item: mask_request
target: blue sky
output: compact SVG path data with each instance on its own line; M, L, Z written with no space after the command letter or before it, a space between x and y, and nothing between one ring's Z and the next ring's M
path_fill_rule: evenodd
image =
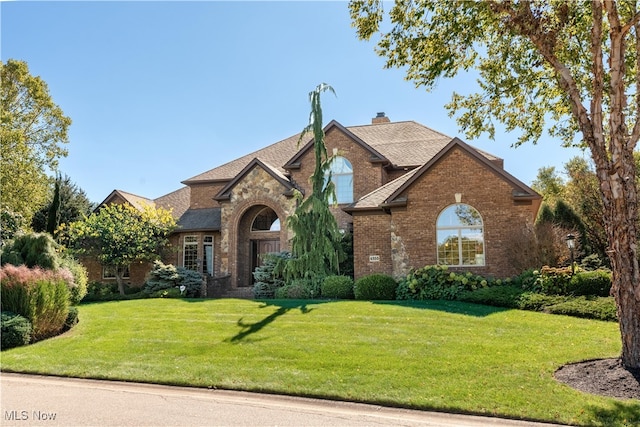
M474 80L464 76L442 81L431 94L404 79L403 70L384 70L384 60L376 55L373 42L358 41L350 24L347 2L47 2L1 2L1 61L11 58L27 61L32 74L44 78L54 100L72 120L68 157L60 161L60 170L82 188L93 202L100 202L115 188L154 199L181 187L181 181L301 131L307 125L309 113L308 93L323 81L333 86L338 97L325 92L322 101L325 124L334 119L346 126L368 124L377 112L384 112L393 121L413 120L503 158L506 170L529 185L541 166L561 166L581 150L560 148L560 142L547 138L534 145L511 148L518 134L497 134L494 142L485 137L468 141L442 106L448 102L454 89L465 93L474 89Z

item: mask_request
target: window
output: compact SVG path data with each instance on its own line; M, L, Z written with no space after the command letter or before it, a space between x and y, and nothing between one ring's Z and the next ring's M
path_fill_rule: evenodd
M474 208L465 204L456 204L448 207L442 211L437 220L438 263L453 266L485 266L484 250L483 221L478 211Z
M103 266L102 271L102 275L103 279L115 279L116 277L116 267L114 266ZM129 266L125 266L124 269L122 277L123 279L127 279L130 278Z
M204 243L203 250L204 256L203 269L203 273L212 276L214 275L213 258L213 236L204 236Z
M331 180L335 187L335 191L338 204L349 203L353 202L353 169L351 163L345 158L337 155L332 161L330 166ZM325 181L328 181L329 177L329 172L325 176Z
M253 221L251 231L280 231L280 222L276 213L270 208L264 208L257 214Z
M185 236L183 244L183 267L191 270L198 271L198 236Z

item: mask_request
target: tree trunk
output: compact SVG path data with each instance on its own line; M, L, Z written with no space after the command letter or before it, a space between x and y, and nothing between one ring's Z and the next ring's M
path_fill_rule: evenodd
M115 271L116 282L117 282L120 295L125 295L124 282L122 277L123 273L123 269L119 267L116 266Z

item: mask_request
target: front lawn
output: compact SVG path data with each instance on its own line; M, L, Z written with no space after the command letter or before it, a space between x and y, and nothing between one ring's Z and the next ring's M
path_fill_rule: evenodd
M593 358L615 357L621 352L618 324L455 302L278 301L150 299L80 305L80 323L67 334L29 346L2 352L2 370L8 371L256 391L356 401L403 407L587 425L635 425L640 422L640 401L597 397L579 392L555 381L552 374L562 364Z

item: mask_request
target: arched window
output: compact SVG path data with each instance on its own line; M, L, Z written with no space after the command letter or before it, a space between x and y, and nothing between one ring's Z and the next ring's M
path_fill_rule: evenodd
M280 222L276 213L272 209L267 207L261 210L256 216L253 221L251 229L253 231L280 231Z
M462 204L455 204L444 209L440 214L437 220L437 227L438 263L453 266L485 266L485 260L483 222L479 212L470 205Z
M353 169L351 163L345 158L337 155L332 161L330 167L331 179L334 184L338 204L349 203L353 203ZM325 181L328 181L329 172L325 177Z

